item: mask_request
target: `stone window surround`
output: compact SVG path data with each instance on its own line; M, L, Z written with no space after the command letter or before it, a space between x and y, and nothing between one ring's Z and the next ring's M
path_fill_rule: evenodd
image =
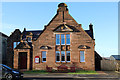
M72 60L71 60L72 58L71 58L71 51L70 51L70 61L67 61L67 58L66 58L67 57L66 54L67 54L65 50L65 61L64 62L61 62L61 50L59 50L60 51L60 61L59 62L56 62L56 51L55 51L55 63L70 63ZM70 34L70 32L64 32L65 33L57 32L55 33L55 39L56 39L56 34L60 34L60 45L61 45L61 34L64 34L65 35L65 45L68 45L66 44L66 34ZM70 42L71 42L71 35L70 35ZM56 42L55 42L55 46L56 46ZM56 41L56 40L55 41ZM71 43L70 43L71 44Z
M61 61L61 51L59 51L60 52L59 58L60 57L60 61L56 61L56 54L55 54L55 61L56 63L70 63L71 62L71 52L70 52L70 61L67 61L67 51L65 51L65 61ZM55 52L55 53L57 53Z
M46 54L46 60L47 58L47 52L45 51L41 51L41 54L42 62L46 62L48 60L44 61L43 60L42 54L43 56L42 52L45 52Z
M47 61L47 56L48 50L46 50L42 49L41 51L40 49L40 62L38 63L46 63ZM45 51L46 51L46 62L42 62L42 52Z
M80 60L80 51L84 51L84 58L86 59L86 49L80 49L79 52L79 62L81 63L85 63L87 61L85 60L86 61L82 62Z

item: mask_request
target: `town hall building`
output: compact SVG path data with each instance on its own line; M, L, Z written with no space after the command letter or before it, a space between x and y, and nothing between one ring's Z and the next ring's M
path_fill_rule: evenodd
M95 46L95 41L93 33L93 26L91 23L89 26L89 30L85 30L83 29L81 24L78 24L75 20L69 13L69 11L66 4L64 3L60 3L58 6L57 12L56 14L48 24L48 25L45 26L43 30L35 30L27 31L25 28L23 32L22 32L18 29L15 30L8 38L7 54L8 56L7 55L8 60L7 65L11 65L14 68L18 69L35 70L46 70L46 66L51 67L53 68L51 69L57 69L58 66L64 65L68 67L74 66L76 69L91 70L95 70L95 56L94 52Z

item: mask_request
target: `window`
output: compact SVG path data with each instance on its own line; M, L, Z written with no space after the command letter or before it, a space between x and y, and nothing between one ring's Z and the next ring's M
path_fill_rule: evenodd
M61 45L65 45L65 35L63 34L61 34Z
M65 62L65 51L61 51L61 62Z
M66 34L66 44L69 45L70 45L70 34Z
M14 42L13 44L13 48L17 48L15 47L21 42Z
M56 34L56 45L60 45L60 40L61 42L61 45L65 45L65 34L61 34L61 41L60 39L60 34ZM70 34L66 34L66 45L70 45Z
M58 34L56 34L56 45L60 45L60 35Z
M84 51L80 51L80 62L85 62L85 55Z
M56 62L60 62L60 51L56 51Z
M55 52L56 56L55 55L56 62L66 62L64 61L69 62L70 62L70 34L65 34L67 33L63 34L56 34L56 54ZM65 45L66 45L66 46L65 47ZM59 48L61 49L58 49ZM61 51L58 51L59 50Z
M42 51L42 62L46 62L46 51Z
M28 42L31 42L31 38L29 37L27 38Z
M66 51L66 56L67 62L70 62L70 51Z

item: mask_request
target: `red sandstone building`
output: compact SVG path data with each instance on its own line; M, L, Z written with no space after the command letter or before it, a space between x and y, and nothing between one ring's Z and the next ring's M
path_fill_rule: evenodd
M58 6L57 14L54 17L48 24L49 25L45 26L44 30L31 31L27 31L25 28L23 32L22 32L18 29L17 29L12 33L8 39L9 44L7 48L8 48L8 63L6 64L10 65L13 64L13 67L17 69L25 69L30 70L28 69L37 70L45 70L46 68L46 66L51 67L53 68L51 69L57 69L60 65L64 65L68 67L74 66L77 69L91 70L95 70L95 56L94 52L95 44L95 40L93 35L93 31L92 24L89 25L89 30L83 30L82 26L75 21L73 17L69 14L69 11L66 4L64 3L60 3Z

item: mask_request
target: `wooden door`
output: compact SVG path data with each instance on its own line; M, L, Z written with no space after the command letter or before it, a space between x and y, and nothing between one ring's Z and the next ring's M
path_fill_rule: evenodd
M22 69L27 69L27 52L20 52L19 55L19 64L18 64L21 70Z

